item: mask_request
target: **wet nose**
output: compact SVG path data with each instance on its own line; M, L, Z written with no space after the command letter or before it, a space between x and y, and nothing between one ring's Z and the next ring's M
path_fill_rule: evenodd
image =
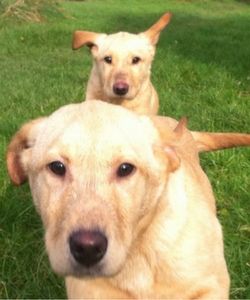
M69 240L70 251L76 261L82 265L86 267L90 267L98 263L102 259L106 252L108 243L107 239L105 235L99 231L83 230L79 230L74 232L70 235Z
M126 95L129 89L129 85L125 82L121 81L116 82L113 86L113 91L116 95L123 96L121 95Z

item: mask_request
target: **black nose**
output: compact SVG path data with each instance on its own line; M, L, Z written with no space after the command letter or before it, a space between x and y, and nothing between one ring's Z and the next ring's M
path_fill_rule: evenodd
M102 233L98 231L84 230L79 230L72 233L69 238L69 244L71 253L77 262L81 264L86 267L90 267L94 265L100 261L106 253L107 247L108 242L106 236Z
M127 94L127 93L129 89L129 85L127 83L123 82L118 82L114 84L113 87L113 92L117 95L121 96Z

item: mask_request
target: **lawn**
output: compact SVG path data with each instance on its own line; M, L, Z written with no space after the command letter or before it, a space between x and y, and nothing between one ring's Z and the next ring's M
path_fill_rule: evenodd
M249 116L250 112L250 8L249 1L180 0L176 1L158 0L154 1L130 0L88 0L84 1L63 1L51 8L46 4L42 7L38 18L33 18L31 13L0 16L0 162L2 166L0 170L0 298L65 298L64 281L51 271L44 247L42 226L33 206L27 183L20 188L13 187L8 178L5 165L5 149L12 135L26 120L49 114L60 106L72 102L82 102L91 65L91 57L85 48L75 52L71 51L71 42L72 32L77 29L110 33L120 31L140 32L146 29L166 11L173 12L173 19L161 36L152 70L152 79L160 97L161 114L179 118L186 115L189 119L189 128L197 130L250 132ZM250 149L233 149L201 155L202 164L212 183L217 200L218 214L224 231L226 259L231 277L231 298L237 299L250 298ZM0 4L0 15L4 10L4 3L9 0L3 0ZM36 15L37 11L31 11Z

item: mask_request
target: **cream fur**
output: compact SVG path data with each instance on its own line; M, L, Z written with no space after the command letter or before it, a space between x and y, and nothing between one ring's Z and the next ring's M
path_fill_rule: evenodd
M85 31L75 31L73 38L73 49L77 49L85 45L90 46L93 59L93 65L87 86L86 96L86 100L98 99L115 104L121 105L138 113L145 114L157 114L159 105L158 96L150 80L151 66L155 52L155 46L158 40L161 31L166 27L169 22L171 17L171 13L166 13L152 26L146 31L139 34L133 34L125 32L120 32L110 35ZM128 92L123 95L118 95L114 91L114 87L119 81L128 86ZM111 63L105 62L105 57L110 57ZM133 58L139 58L138 63L133 63Z
M175 130L176 121L169 118L140 116L121 107L98 101L88 101L81 104L68 105L60 109L47 118L26 125L13 139L9 147L8 159L9 173L13 180L19 177L20 168L28 176L33 198L44 225L46 247L50 262L54 271L66 277L67 294L69 298L96 299L157 299L228 299L229 279L223 252L223 244L221 228L216 216L215 201L209 180L200 166L198 154L199 150L191 132L187 130L181 121ZM89 269L77 263L70 252L68 240L71 233L80 228L90 229L97 228L107 235L108 243L107 252L100 262ZM119 165L124 162L131 162L137 169L126 178L118 178L116 172ZM56 175L48 168L48 164L58 160L64 163L67 171L63 177ZM26 139L26 145L32 133L32 145L28 148L19 148L20 140ZM13 153L17 154L21 161L16 160L17 164L12 164Z

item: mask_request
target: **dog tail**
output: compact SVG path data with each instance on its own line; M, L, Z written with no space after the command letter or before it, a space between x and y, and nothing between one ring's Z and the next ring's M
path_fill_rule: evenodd
M250 134L232 133L218 133L200 132L192 131L192 134L197 144L199 153L200 152L204 152L215 151L221 149L233 148L234 147L249 146L250 144Z

